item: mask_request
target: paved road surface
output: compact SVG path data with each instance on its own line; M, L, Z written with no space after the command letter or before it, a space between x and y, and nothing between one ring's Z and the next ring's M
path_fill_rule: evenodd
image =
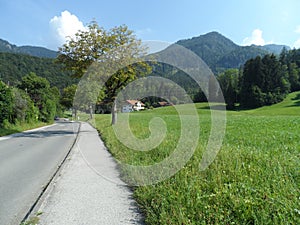
M68 159L44 195L42 202L37 205L41 206L35 208L33 215L37 212L43 212L40 216L40 225L138 225L143 224L143 218L139 211L137 204L132 197L132 193L124 184L120 179L116 163L105 147L96 130L87 123L82 123L78 139Z
M11 136L9 138L5 137L0 138L0 225L18 225L36 200L49 180L53 175L59 165L65 157L75 140L79 124L77 123L60 122L52 126Z

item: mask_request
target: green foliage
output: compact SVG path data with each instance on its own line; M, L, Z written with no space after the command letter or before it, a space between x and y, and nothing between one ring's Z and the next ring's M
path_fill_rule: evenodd
M28 123L32 122L37 121L38 115L39 113L37 107L35 107L33 102L27 94L23 90L15 88L13 88L14 104L13 113L12 115L14 119L14 123L18 122L23 123L27 122Z
M299 90L300 90L300 70L296 63L289 63L287 64L288 70L289 78L288 78L291 85L291 91L293 92Z
M199 164L204 150L205 150L210 129L210 111L206 110L207 104L196 104L199 110L201 130L198 147L193 157L181 171L167 180L155 185L135 188L134 195L146 217L146 224L283 224L300 224L299 184L300 182L299 163L300 138L299 133L300 126L299 113L300 113L298 92L288 96L286 100L278 104L258 109L237 112L231 111L227 113L227 132L221 149L215 161L204 171L199 171ZM118 141L113 130L109 125L110 116L106 115L97 115L96 120L96 125L106 145L117 160L133 165L151 165L155 162L159 162L170 154L176 145L180 132L180 120L175 110L171 107L167 107L148 111L130 114L130 126L134 134L139 138L147 138L149 134L148 122L155 117L161 117L165 121L168 128L167 135L163 142L156 148L148 152L136 151L131 150Z
M241 83L241 106L247 108L252 108L259 107L265 105L270 105L282 101L290 90L290 84L288 80L288 74L286 66L281 64L275 55L267 55L262 58L258 56L254 59L247 61L244 67L242 80Z
M238 99L237 97L239 93L239 70L237 69L229 69L219 75L217 78L224 96L225 101L228 109L233 109L235 105L235 103L238 103Z
M13 103L13 97L12 90L1 81L0 82L0 127L4 126L4 123L11 122L12 122Z
M75 84L72 85L67 87L63 89L62 95L60 101L61 105L67 109L68 109L72 108L73 104L74 97L77 89L77 85Z
M72 71L75 77L81 77L88 71L92 78L81 82L87 82L94 91L94 85L100 87L101 83L104 87L100 90L101 94L105 93L105 101L110 103L114 102L119 91L129 83L134 80L139 76L142 76L150 72L150 68L146 62L135 62L135 59L139 58L145 54L145 50L141 43L127 26L124 25L107 30L99 26L96 22L92 22L85 31L79 31L74 39L71 39L61 48L57 61L64 65L65 69ZM94 95L95 91L88 93L87 89L85 89L86 95L79 93L81 98L82 97L87 99L79 102L86 102L91 107L92 102L94 105L96 98ZM112 123L116 122L113 115L113 119ZM121 64L121 68L117 67ZM86 88L89 88L84 84Z
M72 79L69 72L63 71L62 66L54 62L54 59L41 58L25 55L6 53L0 53L0 79L4 82L14 86L19 84L23 76L31 72L35 73L42 77L46 78L50 82L51 86L55 86L61 89L79 81L76 79Z
M23 76L22 81L18 87L26 92L34 103L34 105L38 108L39 112L39 120L40 120L44 122L48 122L53 120L55 114L57 114L57 109L59 102L59 92L57 88L50 88L50 83L44 78L38 76L34 73L30 73L24 77Z

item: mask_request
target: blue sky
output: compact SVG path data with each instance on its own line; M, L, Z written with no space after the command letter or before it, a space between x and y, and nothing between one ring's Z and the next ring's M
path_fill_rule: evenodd
M271 43L284 44L294 47L300 48L300 0L253 0L249 1L233 0L210 0L206 1L196 0L109 0L58 0L54 1L48 0L0 0L0 38L18 45L31 45L47 47L56 50L65 40L65 35L71 36L78 29L84 28L90 21L95 20L102 26L108 29L114 26L125 24L136 32L137 36L143 40L154 40L170 42L193 37L212 31L218 31L238 44L242 45L257 44L267 44Z

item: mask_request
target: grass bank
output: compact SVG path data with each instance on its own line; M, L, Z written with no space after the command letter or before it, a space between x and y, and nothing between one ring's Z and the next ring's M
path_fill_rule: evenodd
M199 165L203 152L206 147L210 129L210 113L205 104L196 104L200 122L200 132L198 146L193 156L185 166L176 174L163 182L153 185L135 188L134 195L145 214L147 224L300 224L300 131L300 110L298 93L293 93L283 102L273 106L265 107L259 109L236 112L232 111L227 112L227 124L226 133L221 150L212 164L204 171L199 171ZM163 142L153 150L145 152L131 150L122 144L117 138L110 124L110 115L96 115L96 125L102 137L110 151L118 160L133 165L151 165L162 160L172 153L180 135L180 120L174 108L169 107L130 114L130 127L135 135L140 138L148 137L150 133L148 126L149 121L155 117L160 117L165 121L167 128L167 133Z
M28 130L45 126L51 124L49 123L37 122L34 122L30 123L22 123L12 124L8 124L3 127L0 127L0 137L3 136L10 135L10 134L22 132Z

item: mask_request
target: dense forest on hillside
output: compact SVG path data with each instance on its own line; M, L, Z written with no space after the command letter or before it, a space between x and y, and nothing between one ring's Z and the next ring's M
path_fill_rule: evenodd
M74 79L70 77L70 73L63 70L61 65L55 63L55 59L34 57L32 56L19 54L5 53L0 53L0 78L4 83L8 83L11 85L17 85L22 79L22 77L31 72L33 72L40 76L45 78L49 81L51 86L55 86L61 89L72 84L77 82L78 80Z

